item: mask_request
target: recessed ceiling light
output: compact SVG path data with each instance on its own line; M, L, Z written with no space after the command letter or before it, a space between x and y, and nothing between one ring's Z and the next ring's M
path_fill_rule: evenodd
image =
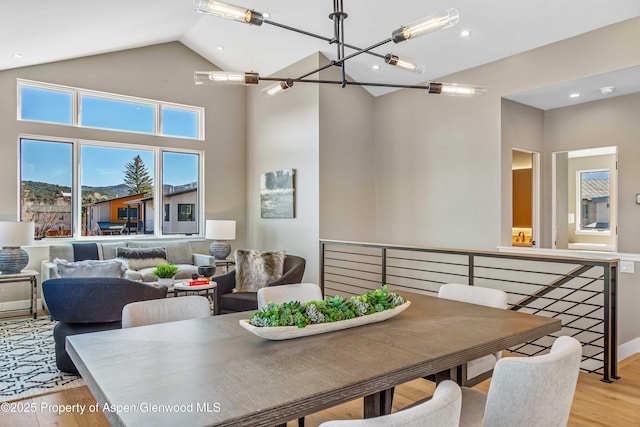
M222 46L218 46L215 48L219 51L223 51L224 49L224 47Z
M15 53L11 56L14 58L19 59L24 57L24 55L20 53Z
M380 66L379 68L379 65L372 65L372 69L375 70L379 70Z
M466 30L461 31L460 36L463 37L469 37L471 34L471 32L472 31L464 29Z
M600 90L601 94L606 95L613 93L615 89L615 87L611 86L606 86L608 87L604 87L600 88Z
M568 96L571 98L576 98L580 97L580 93L573 93Z

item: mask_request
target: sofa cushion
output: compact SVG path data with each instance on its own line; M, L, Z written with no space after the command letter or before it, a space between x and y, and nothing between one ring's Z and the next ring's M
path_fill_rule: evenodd
M111 259L116 258L116 254L117 248L126 247L126 242L122 241L118 241L116 242L105 242L98 244L101 246L102 258L100 259Z
M159 264L168 263L165 249L161 247L139 248L130 248L118 247L116 250L116 257L125 260L128 264L128 268L134 270L140 270L144 268L156 267Z
M236 268L236 286L233 291L236 292L257 292L257 290L280 278L283 274L284 262L286 255L285 251L261 252L254 250L236 250L235 254Z
M130 248L151 248L161 246L165 248L167 261L174 264L193 264L193 255L190 242L185 240L186 241L165 241L160 244L157 242L144 242L130 241L127 246Z
M56 258L54 261L58 277L104 277L121 278L125 277L126 267L125 263L120 260L115 259L111 260L87 260L75 262L70 262L66 260Z

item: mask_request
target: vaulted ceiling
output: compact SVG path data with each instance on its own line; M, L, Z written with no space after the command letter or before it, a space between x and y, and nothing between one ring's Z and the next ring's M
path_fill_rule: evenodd
M112 0L105 2L78 0L49 0L45 1L3 0L0 4L0 70L50 62L178 40L226 71L256 71L265 77L319 50L331 59L336 57L335 45L269 25L253 26L198 13L194 9L192 0ZM393 30L421 18L453 8L458 10L461 19L456 26L398 44L390 43L374 50L381 54L394 53L408 57L425 66L426 71L421 75L403 71L385 64L379 57L363 54L346 61L346 72L356 81L415 84L493 61L628 19L640 16L640 1L636 0L484 0L433 0L429 2L417 0L399 0L392 2L365 0L344 0L344 10L348 15L345 24L345 42L360 47L366 47L390 37ZM270 20L329 37L333 36L333 23L327 16L334 10L331 0L231 0L235 4L269 14ZM367 88L374 96L390 92L389 88ZM461 30L470 30L470 37L461 37Z

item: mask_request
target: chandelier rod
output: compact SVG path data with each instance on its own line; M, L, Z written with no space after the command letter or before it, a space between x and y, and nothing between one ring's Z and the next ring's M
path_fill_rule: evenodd
M344 82L337 80L309 79L302 78L267 77L260 76L259 81L270 81L304 83L334 84L338 84L340 85ZM346 85L365 86L387 87L417 89L426 89L430 86L424 85L412 85L392 84L384 83L364 82L346 81Z
M340 65L342 66L345 61L363 53L369 53L369 51L385 44L393 40L390 37L389 39L382 41L363 49L359 49L358 51L337 60L331 60L329 64L318 68L303 75L298 77L298 79L302 79L308 76L321 71L335 65L336 66ZM346 76L343 76L343 80L346 81ZM297 79L292 79L295 81Z
M335 38L331 38L316 34L280 23L266 19L264 19L263 23L268 24L294 32L295 32L315 38L325 41L330 44L339 43ZM361 48L347 43L343 43L344 47L354 50L358 51L362 50ZM367 54L383 59L385 59L385 55L370 51L366 51Z

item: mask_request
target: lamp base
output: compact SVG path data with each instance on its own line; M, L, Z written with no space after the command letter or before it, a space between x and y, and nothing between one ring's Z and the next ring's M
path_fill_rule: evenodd
M29 261L29 257L26 251L19 247L5 247L0 250L0 274L18 274L26 267Z
M231 245L226 241L214 240L211 244L209 250L211 256L215 257L215 259L220 260L226 259L230 255L231 251Z

